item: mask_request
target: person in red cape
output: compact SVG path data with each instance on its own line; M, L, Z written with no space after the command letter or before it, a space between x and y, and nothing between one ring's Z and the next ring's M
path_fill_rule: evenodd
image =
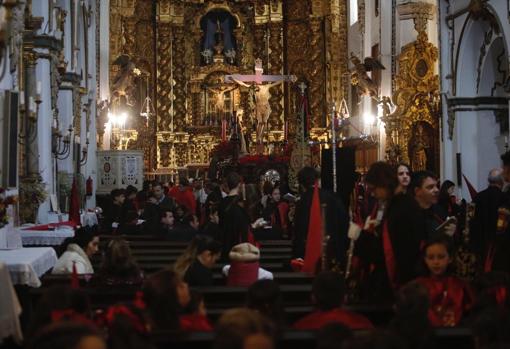
M472 306L474 302L474 296L470 287L462 280L454 276L449 275L448 268L452 261L451 244L447 237L442 234L428 240L424 248L424 261L430 276L417 278L416 281L427 288L429 295L429 309L428 314L429 320L432 326L440 327L449 326L457 326L460 322L463 316Z
M312 288L312 299L318 310L306 316L294 323L293 328L301 330L317 330L330 323L340 323L354 330L361 329L372 329L373 325L368 319L363 316L341 308L345 294L345 284L341 275L333 272L321 272L315 277Z
M171 188L169 192L169 196L175 200L178 205L182 205L192 214L196 214L196 200L192 189L189 185L189 181L184 177L180 177L178 185Z
M348 233L349 238L357 241L354 253L359 259L361 267L366 278L360 281L360 297L372 301L391 301L394 297L394 292L402 285L414 279L417 275L417 266L419 265L420 247L425 235L423 220L420 210L415 200L408 195L401 193L395 194L398 185L397 172L393 166L384 162L377 162L372 164L366 176L366 181L373 195L378 201L377 206L363 224L352 223Z

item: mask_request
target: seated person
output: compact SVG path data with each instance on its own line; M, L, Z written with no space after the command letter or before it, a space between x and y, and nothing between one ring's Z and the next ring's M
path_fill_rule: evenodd
M209 237L204 235L198 235L193 239L188 247L181 256L179 256L173 267L174 271L183 278L191 287L209 286L213 285L213 274L212 269L216 262L220 258L221 250L221 244Z
M104 226L105 230L110 231L114 231L118 226L120 222L122 217L123 207L125 199L125 193L124 189L112 189L110 196L111 203L106 207L104 214Z
M108 285L132 285L141 284L143 280L143 274L133 257L128 244L124 239L114 239L109 242L99 274L101 281Z
M176 225L170 234L167 235L167 239L174 241L189 242L197 235L199 226L199 221L197 215L186 215L182 220L182 222Z
M312 299L318 310L304 317L296 322L293 327L302 330L317 330L330 323L340 323L353 330L360 329L372 329L373 325L368 319L363 316L346 310L341 308L342 303L345 295L345 284L341 275L333 272L322 272L316 276L313 282L312 291Z
M99 237L95 234L95 230L91 228L85 227L77 230L74 237L68 240L63 244L66 244L66 249L62 256L58 260L53 268L52 274L72 274L74 268L78 274L93 274L94 272L90 259L91 256L98 252L99 242Z
M124 216L122 221L121 221L117 230L118 233L121 234L132 235L136 235L141 233L141 227L138 223L139 219L138 215L136 211L131 210L127 212Z
M287 202L281 200L281 194L279 186L275 186L272 190L270 195L266 202L265 206L262 210L261 215L267 225L255 231L254 234L256 239L261 240L280 239L284 236L288 236L288 218L289 206Z
M163 238L168 238L171 234L174 228L174 213L172 209L168 207L160 207L158 213L158 221L147 221L144 226L144 229L147 234L153 234Z
M273 274L270 272L261 268L259 263L260 255L259 249L255 246L249 243L242 243L233 247L229 254L229 258L232 264L223 267L223 273L227 278L227 286L243 286L247 287L249 286L258 280L263 279L273 279Z
M217 208L213 208L215 209L211 209L207 220L205 224L201 229L201 233L209 236L218 241L221 237L221 231L219 225L219 217L218 213Z

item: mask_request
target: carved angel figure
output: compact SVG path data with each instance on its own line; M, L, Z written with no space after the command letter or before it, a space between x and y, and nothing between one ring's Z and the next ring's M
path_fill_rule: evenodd
M357 86L360 95L366 95L378 100L378 87L376 83L368 76L368 72L371 71L385 69L385 68L378 60L371 57L366 57L363 62L351 52L350 60L354 66L354 69L351 74L351 84Z
M133 92L135 88L134 83L134 77L140 75L141 71L137 69L134 63L128 55L124 54L116 58L112 64L120 66L120 68L112 83L112 95L114 101L119 101L121 97L124 97L127 105L132 106L135 104L135 97Z

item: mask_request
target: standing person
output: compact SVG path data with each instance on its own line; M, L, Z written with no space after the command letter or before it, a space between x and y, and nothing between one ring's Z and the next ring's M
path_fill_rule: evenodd
M267 222L269 222L270 227L269 234L263 232L268 229L262 229L263 237L261 237L258 233L257 238L261 240L274 239L280 239L284 236L288 236L288 218L289 206L287 202L281 200L281 192L279 186L275 186L271 191L270 195L265 207L262 211L262 218Z
M351 224L348 235L352 239L357 240L355 253L360 259L367 279L362 282L362 297L369 299L382 301L393 299L394 291L417 276L417 266L419 262L420 245L424 238L424 231L423 220L416 202L409 196L401 193L395 194L398 183L397 174L394 167L384 162L377 162L372 164L366 176L366 181L371 188L374 196L378 201L378 208L366 220L364 226L357 229L355 224Z
M448 269L452 261L452 252L451 243L445 235L440 235L431 239L425 244L424 251L424 262L428 271L428 276L417 278L416 281L427 288L429 296L429 306L428 317L432 326L441 327L448 327L457 326L460 322L463 316L472 306L474 302L474 297L472 291L465 282L455 276L451 276Z
M229 192L227 196L220 202L219 209L219 223L222 236L221 241L223 248L222 256L226 259L232 247L239 243L248 241L248 235L250 227L250 219L245 209L240 204L242 201L239 191L241 182L241 177L236 172L232 172L227 176L226 180Z
M399 184L398 185L397 189L397 193L406 193L411 180L411 172L410 168L407 164L401 163L397 166L397 175Z
M435 235L436 231L445 221L447 217L447 212L437 205L439 197L439 191L437 178L435 174L429 171L419 171L414 173L409 187L410 191L419 207L420 207L424 222L426 238L429 238ZM453 236L456 230L456 222L454 221L440 229L449 236Z
M125 193L124 189L113 189L110 194L110 204L105 211L104 228L109 232L116 229L122 220L123 207L125 200Z
M473 219L471 220L470 235L472 246L481 260L483 260L488 249L489 244L493 241L497 230L498 208L504 204L505 200L505 195L502 191L504 184L502 168L495 168L490 171L488 175L488 187L476 195L473 201L475 205L475 211Z
M173 198L177 204L186 207L187 211L192 214L196 214L196 202L195 197L193 193L193 189L189 185L189 180L185 177L179 177L179 184L171 188L169 192L169 196Z
M334 258L342 265L345 258L347 248L346 233L348 228L349 220L348 215L342 202L334 196L331 192L321 189L319 191L320 204L326 204L326 215L325 229L329 236L328 244L326 253L332 258ZM314 185L320 176L315 169L311 167L303 167L298 174L298 180L301 193L300 199L296 203L294 218L294 234L292 243L293 247L293 258L304 258L305 252L306 241L308 233L310 217L310 210L312 203Z
M461 208L457 201L455 194L455 183L449 180L445 180L441 185L440 192L439 190L438 204L443 212L444 212L449 216L454 216L458 217L460 213Z

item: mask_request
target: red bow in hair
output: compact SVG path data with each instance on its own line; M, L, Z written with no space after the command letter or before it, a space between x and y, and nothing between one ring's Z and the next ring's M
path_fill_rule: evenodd
M127 317L127 318L135 330L140 333L147 333L147 329L145 325L140 318L131 311L127 306L123 305L116 305L108 308L107 312L105 317L107 326L111 327L116 316L121 315Z

